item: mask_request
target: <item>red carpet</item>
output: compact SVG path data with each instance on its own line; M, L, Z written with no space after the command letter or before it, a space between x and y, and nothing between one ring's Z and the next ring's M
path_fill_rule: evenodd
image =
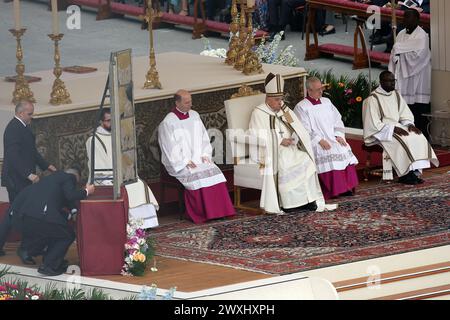
M450 222L450 175L446 174L427 179L424 185L416 186L409 186L397 184L379 185L360 191L357 196L341 198L338 210L331 212L320 213L303 211L282 216L265 215L259 216L247 216L240 214L237 218L198 225L185 221L158 228L153 232L157 242L156 255L206 263L216 264L253 271L274 274L285 274L352 262L450 244L449 228Z

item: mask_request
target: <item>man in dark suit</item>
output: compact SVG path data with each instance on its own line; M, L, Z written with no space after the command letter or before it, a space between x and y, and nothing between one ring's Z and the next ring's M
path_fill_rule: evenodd
M8 124L4 132L3 140L4 142L4 158L1 176L1 185L7 189L10 204L12 203L19 192L30 184L38 182L39 178L36 174L36 166L39 166L41 170L57 171L55 167L47 163L39 153L36 147L35 138L29 127L34 111L34 106L31 102L25 101L21 101L16 105L15 112L15 116ZM7 237L11 228L11 219L7 214L0 224L0 256L4 255L3 247ZM26 253L22 252L21 256L26 257Z
M80 178L79 170L75 169L69 169L64 172L58 171L48 176L42 178L39 182L26 187L16 198L12 205L12 211L13 223L15 227L19 227L22 231L23 237L22 247L26 249L30 256L35 256L43 253L43 264L39 267L38 272L45 275L54 276L64 273L67 267L64 263L64 258L68 249L75 239L75 233L68 224L69 217L64 208L73 208L76 202L85 198L95 190L94 185L87 184L85 189L76 188Z

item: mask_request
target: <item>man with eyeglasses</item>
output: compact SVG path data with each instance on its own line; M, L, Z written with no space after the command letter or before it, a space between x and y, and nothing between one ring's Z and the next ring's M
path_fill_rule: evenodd
M39 177L36 173L36 165L42 170L56 171L55 166L51 165L41 156L36 147L35 138L29 126L31 123L34 110L34 104L28 101L20 101L15 108L15 116L8 124L5 129L3 137L4 149L4 158L1 177L1 185L6 187L10 205L22 189L30 185L39 181ZM5 216L0 224L0 256L4 255L3 247L12 225L10 215ZM34 264L31 258L27 254L25 249L19 248L18 253L22 260L26 264Z
M100 122L97 128L94 137L96 138L94 147L95 159L95 170L104 170L106 171L99 171L94 173L94 182L90 182L97 185L113 185L113 174L112 170L113 166L111 127L111 111L107 107L101 110L100 118ZM86 140L86 148L88 157L89 177L91 176L91 151L92 135Z
M385 71L380 74L380 85L363 103L363 115L364 141L367 146L378 144L382 146L383 150L383 180L393 180L393 167L399 179L399 183L414 185L424 183L420 177L422 170L430 167L432 162L437 167L439 162L432 148L422 133L414 124L415 119L405 100L402 96L395 88L396 80L394 74L388 71Z
M250 153L251 160L260 165L263 176L263 182L260 205L269 214L283 214L302 210L315 211L321 211L334 208L326 206L319 182L309 135L293 111L288 108L283 102L284 90L284 81L280 74L269 73L265 80L265 90L266 96L265 103L255 107L252 113L249 125L250 134L258 138L261 142L256 153L252 147Z
M311 141L323 194L325 199L335 198L339 196L352 196L358 184L358 179L355 167L358 161L345 139L345 127L341 115L337 109L329 99L322 96L323 90L323 86L321 80L316 77L311 77L306 80L307 97L296 105L294 111L310 135Z

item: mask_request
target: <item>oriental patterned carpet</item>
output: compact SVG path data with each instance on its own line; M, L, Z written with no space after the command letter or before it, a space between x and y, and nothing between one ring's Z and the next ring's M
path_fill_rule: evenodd
M285 274L385 256L450 244L450 174L442 174L428 179L424 184L417 186L402 185L395 183L378 185L359 191L356 196L342 198L335 202L339 203L339 208L335 211L322 213L302 211L280 216L271 215L251 216L240 213L232 219L216 221L201 225L195 225L186 221L158 228L154 234L157 244L156 251L157 255L198 262L222 265L247 270L272 274Z

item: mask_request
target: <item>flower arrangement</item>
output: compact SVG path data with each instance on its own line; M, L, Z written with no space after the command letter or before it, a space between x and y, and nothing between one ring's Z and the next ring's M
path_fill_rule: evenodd
M157 290L157 286L154 284L152 284L151 287L143 286L143 287L140 293L137 297L137 300L156 300L157 294L156 296ZM172 300L173 298L174 292L176 291L176 287L172 287L167 292L162 298L162 300Z
M200 55L213 57L222 58L226 58L227 50L223 48L213 49L212 48L209 39L205 37L202 35L201 37L204 43L204 49L201 53L200 51Z
M130 220L127 226L127 237L128 239L125 245L125 261L121 274L129 276L143 276L148 263L152 258L154 254L154 244L148 233L142 228L143 222L141 219L137 220L130 219Z
M322 83L326 84L326 88L324 92L324 96L328 97L336 107L340 113L343 121L346 127L362 128L362 103L379 84L375 81L372 82L371 87L369 87L369 81L367 76L360 73L356 79L350 79L349 77L341 75L340 77L335 76L331 70L327 71L328 72L321 73L317 71L310 71L308 76L314 76L321 79Z
M275 35L273 41L267 46L264 38L258 46L257 46L255 51L259 58L262 63L270 64L274 64L286 66L297 67L300 61L298 60L291 44L280 51L279 47L284 31L281 31Z
M19 281L15 283L8 282L4 282L0 284L0 300L41 300L43 296L34 287L28 288L25 282Z
M259 58L262 63L271 64L275 64L294 67L298 66L299 62L291 44L280 51L279 47L283 33L283 31L279 32L281 33L276 34L273 41L267 46L264 38L259 45L253 49ZM222 58L226 58L227 50L223 48L212 49L209 39L202 35L202 39L204 43L204 50L199 54L201 55Z

